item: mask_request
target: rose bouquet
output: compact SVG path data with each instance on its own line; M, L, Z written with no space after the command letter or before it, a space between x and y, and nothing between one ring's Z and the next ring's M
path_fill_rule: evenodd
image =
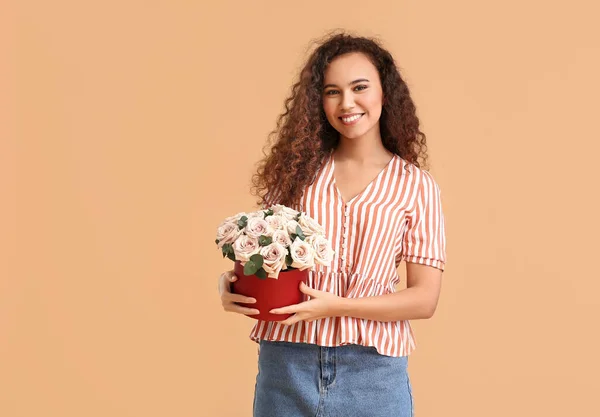
M218 228L215 242L224 256L235 262L234 272L238 277L232 288L234 292L255 298L257 302L249 307L257 308L261 314L249 317L267 320L283 320L291 315L276 315L268 313L271 309L301 302L303 294L299 291L299 282L307 281L308 271L318 264L328 266L332 261L334 252L329 241L325 238L323 227L305 213L277 204L267 209L249 213L239 213L225 219Z
M255 275L263 280L268 277L277 279L281 270L291 270L295 269L304 270L314 267L315 263L328 266L333 258L333 251L329 242L324 236L324 230L315 220L303 213L282 205L274 205L267 209L249 213L239 213L226 219L218 228L216 243L223 253L223 257L227 257L234 261L239 261L244 268L244 275Z

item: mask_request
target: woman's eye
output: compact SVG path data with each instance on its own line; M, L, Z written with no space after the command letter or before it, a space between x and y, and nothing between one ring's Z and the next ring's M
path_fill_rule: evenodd
M361 91L368 88L368 86L364 85L359 85L354 88L354 91ZM325 92L325 95L333 95L339 93L339 91L337 90L329 90Z

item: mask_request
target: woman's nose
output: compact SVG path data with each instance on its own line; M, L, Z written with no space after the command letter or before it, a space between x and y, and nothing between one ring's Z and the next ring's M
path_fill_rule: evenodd
M342 106L342 110L346 111L351 109L355 107L354 99L353 94L349 93L347 93L343 95L341 106Z

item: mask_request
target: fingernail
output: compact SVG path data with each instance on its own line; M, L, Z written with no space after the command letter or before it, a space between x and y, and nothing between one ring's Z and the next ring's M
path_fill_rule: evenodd
M249 298L248 302L251 303L255 303L256 301L257 300L253 298Z

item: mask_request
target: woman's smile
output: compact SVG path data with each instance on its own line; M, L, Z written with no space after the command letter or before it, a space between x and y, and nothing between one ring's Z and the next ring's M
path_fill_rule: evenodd
M365 113L359 113L351 115L345 116L338 117L342 122L344 125L353 125L357 123L361 119L364 114Z

